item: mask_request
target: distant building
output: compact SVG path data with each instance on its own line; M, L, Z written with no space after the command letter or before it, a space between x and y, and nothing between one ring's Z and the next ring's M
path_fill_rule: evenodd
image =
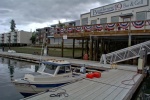
M132 21L143 20L150 19L150 0L125 0L120 2L119 2L103 6L96 8L90 10L90 12L86 13L80 15L80 25L86 25L101 24L110 23L121 22Z
M59 44L61 41L61 39L56 39L52 38L53 36L56 32L55 28L58 28L58 24L53 24L55 25L51 25L51 27L46 27L38 29L36 29L36 41L37 39L36 44L42 44L44 40L44 36L46 35L47 39L48 40L46 40L48 44L56 44L54 43ZM64 24L66 26L80 26L80 20L74 20L76 21L71 21L63 23L61 24ZM72 40L67 40L71 43L72 43Z
M15 32L11 32L0 34L0 43L6 44L4 43L9 43L14 44L12 43L25 44L30 44L31 42L30 38L32 37L32 33L31 32L21 31L17 31Z
M64 24L66 26L80 26L80 20L74 20L76 21L72 21L61 23ZM51 25L51 27L56 28L58 28L58 24L53 24L55 25Z
M52 34L53 34L51 30L53 29L50 27L43 27L45 28L36 29L36 44L40 44L44 42L44 37L47 37L51 35ZM50 43L49 39L47 39L46 42L49 43Z

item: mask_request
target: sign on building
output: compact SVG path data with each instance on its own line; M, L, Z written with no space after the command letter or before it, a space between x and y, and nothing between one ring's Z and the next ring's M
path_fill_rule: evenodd
M92 17L95 16L106 14L114 12L119 11L130 9L143 6L147 6L148 4L148 0L127 0L129 1L124 1L120 2L105 6L93 9L92 8L90 12Z

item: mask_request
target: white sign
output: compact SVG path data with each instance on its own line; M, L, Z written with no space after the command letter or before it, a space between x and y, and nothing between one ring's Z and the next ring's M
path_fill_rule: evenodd
M63 35L63 39L67 39L67 35Z
M116 3L110 5L97 8L93 9L92 8L90 12L92 17L94 16L101 15L114 12L128 9L139 7L148 5L148 0L127 0L129 1L124 1Z

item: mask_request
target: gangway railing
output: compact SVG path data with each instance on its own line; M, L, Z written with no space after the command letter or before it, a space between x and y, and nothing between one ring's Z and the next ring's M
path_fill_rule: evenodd
M121 62L132 59L136 58L140 56L140 53L143 47L147 52L147 54L150 54L150 41L146 41L146 42L141 43L133 46L122 49L117 51L106 54L102 54L100 61L100 63L105 64L111 64Z

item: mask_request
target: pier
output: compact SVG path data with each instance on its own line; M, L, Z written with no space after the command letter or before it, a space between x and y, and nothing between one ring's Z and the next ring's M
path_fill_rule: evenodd
M68 100L113 100L127 100L131 99L136 90L142 81L144 77L145 76L141 74L137 74L137 66L125 65L116 65L115 69L112 65L108 64L101 64L97 61L90 61L86 60L72 59L59 57L41 56L42 61L43 60L52 59L61 59L69 61L72 64L77 65L81 65L85 64L87 66L103 70L105 70L101 72L101 78L97 78L91 79L85 78L81 80L65 86L60 87L56 89L57 91L52 92L51 90L46 92L40 93L30 97L22 99L23 100ZM6 57L8 58L21 60L33 62L39 63L40 57L39 55L26 54L20 53L16 53L0 52L0 56L2 57ZM59 97L50 97L51 94L56 94L60 92L64 92L62 91L65 90L68 97L66 97L63 95Z

